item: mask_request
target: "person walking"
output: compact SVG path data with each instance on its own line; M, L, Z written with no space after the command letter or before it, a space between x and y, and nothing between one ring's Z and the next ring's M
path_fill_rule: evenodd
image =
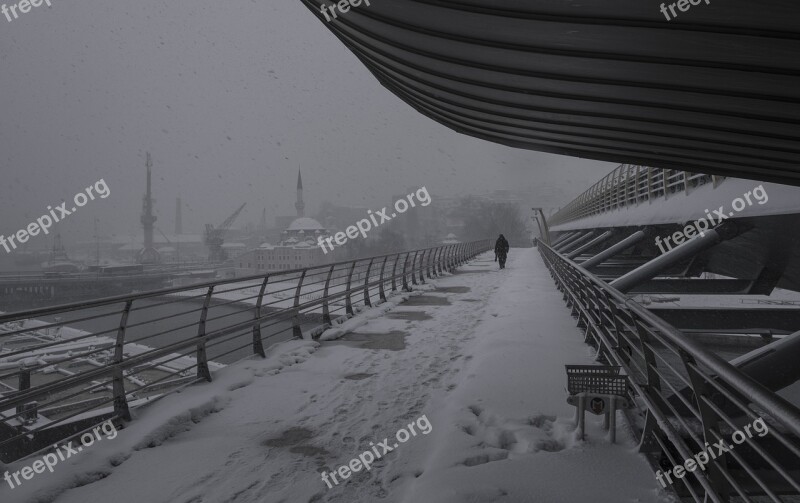
M495 254L499 261L500 269L504 269L507 257L507 254L509 250L509 244L505 237L501 233L496 241L495 248Z

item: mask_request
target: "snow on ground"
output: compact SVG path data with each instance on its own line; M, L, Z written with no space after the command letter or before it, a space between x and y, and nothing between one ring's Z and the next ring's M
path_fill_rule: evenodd
M511 249L507 269L500 271L489 253L434 282L380 318L388 303L363 314L323 335L342 335L342 327L356 330L335 341L291 341L272 348L267 359L249 359L216 372L214 382L191 387L148 407L114 439L106 439L29 481L13 491L0 479L0 501L76 503L111 500L115 503L308 502L578 502L656 502L665 498L621 421L617 445L608 444L600 427L601 417L587 414L588 438L578 442L573 424L574 409L566 404L564 363L591 363L591 357L535 249ZM335 470L388 438L392 448L397 430L408 429L413 422L418 433L375 462L368 472L362 469L328 489L319 472ZM431 422L429 431L419 419L423 415ZM3 469L20 470L21 463Z

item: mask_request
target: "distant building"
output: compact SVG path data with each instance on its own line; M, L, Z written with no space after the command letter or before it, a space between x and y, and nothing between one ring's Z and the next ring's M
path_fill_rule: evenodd
M441 244L456 244L462 242L457 239L457 238L455 234L451 233L449 233L441 242Z
M318 243L318 238L330 236L330 232L326 229L315 219L304 216L304 209L302 179L298 171L296 210L297 215L285 228L281 233L279 242L275 245L265 242L254 249L242 253L235 259L237 276L243 276L309 267L322 264L328 261ZM276 222L280 219L287 221L286 217L277 217Z

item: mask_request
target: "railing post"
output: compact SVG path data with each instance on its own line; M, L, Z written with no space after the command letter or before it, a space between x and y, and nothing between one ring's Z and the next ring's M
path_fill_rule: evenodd
M393 292L397 290L396 281L396 270L399 260L400 253L398 253L395 258L392 271L392 290Z
M449 247L446 259L447 267L448 272L452 273L455 268L455 261L456 251L458 247L458 244L454 244L449 246Z
M385 292L384 287L384 272L387 260L388 260L388 255L384 257L384 259L381 268L380 276L379 293L379 297L381 301L385 302L386 300Z
M404 260L404 262L402 274L403 283L402 287L403 291L410 291L412 290L408 287L407 278L407 272L408 260L410 253L411 252L406 252L406 256Z
M425 284L424 274L425 262L425 255L428 250L423 250L421 255L420 257L420 261L419 280L421 284Z
M200 319L198 326L198 332L197 337L198 339L196 361L197 359L197 378L203 378L210 382L212 381L207 359L205 339L202 339L205 335L206 320L211 297L213 293L214 287L212 284L208 289L201 312Z
M261 308L264 294L268 281L269 275L267 275L262 282L254 311L253 342L253 350L254 354L258 354L262 357L266 357L261 336L260 324L261 312Z
M298 283L295 294L294 299L293 307L295 311L293 318L293 337L295 338L302 339L303 337L302 331L300 325L300 315L299 308L300 298L300 294L303 282L306 275L307 269L304 269L301 274Z
M335 265L331 265L327 276L324 288L323 295L323 323L328 325L332 325L332 321L330 316L329 305L329 299L328 297L330 281L335 267Z
M355 268L356 260L354 260L351 265L347 280L346 287L346 314L351 316L355 314L352 307L351 296L351 282L353 273Z
M124 375L122 367L124 352L123 352L127 323L133 300L128 300L125 305L121 317L114 348L114 369L112 373L112 391L114 398L113 406L115 415L126 421L131 421L131 417L124 386Z
M716 418L714 411L703 398L704 397L714 402L710 387L705 382L702 376L698 375L695 369L697 365L695 358L681 348L679 351L692 386L692 396L698 408L703 429L704 439L707 443L714 444L718 439L710 433L714 431L721 440L722 436L719 427L720 420ZM708 481L716 493L720 496L723 501L729 501L728 483L723 473L728 471L728 457L725 452L715 458L713 463L708 464ZM700 449L704 447L699 445Z
M368 288L372 264L373 264L374 258L371 258L369 262L365 278L364 285L364 302L366 307L372 307L369 296L369 292Z
M38 405L36 401L32 401L27 403L21 404L16 406L16 413L22 421L36 420L38 416ZM31 385L31 370L27 369L24 360L20 368L18 380L18 394L30 389Z
M442 260L443 254L447 246L440 246L437 251L438 253L438 258L435 254L434 259L434 268L437 276L441 276L443 271L442 266Z
M419 251L415 251L414 254L412 261L411 273L412 285L418 285L415 274L416 260Z

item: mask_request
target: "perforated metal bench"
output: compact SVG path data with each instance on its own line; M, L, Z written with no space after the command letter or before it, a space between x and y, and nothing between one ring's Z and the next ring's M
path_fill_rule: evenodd
M619 374L620 366L584 365L565 365L567 377L568 404L577 406L576 417L577 428L580 432L580 439L584 439L585 427L585 413L587 409L596 415L605 414L605 419L603 428L609 430L610 441L615 444L616 434L616 411L620 408L629 408L633 406L630 396L627 376Z

